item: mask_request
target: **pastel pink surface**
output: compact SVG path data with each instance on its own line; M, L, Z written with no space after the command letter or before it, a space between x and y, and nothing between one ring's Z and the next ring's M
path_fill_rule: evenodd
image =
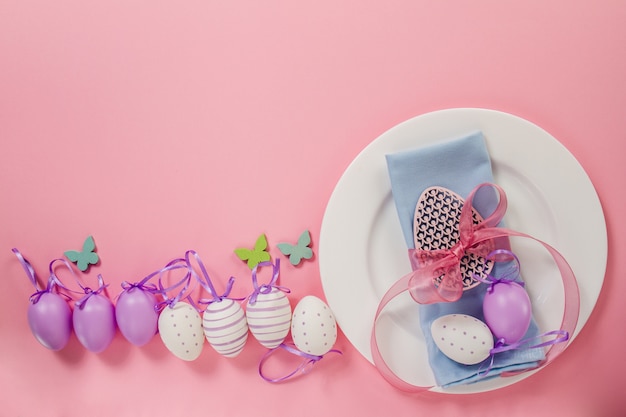
M617 0L596 3L579 1L473 2L398 1L236 2L198 1L176 2L51 2L23 0L3 2L0 15L0 195L0 292L0 414L77 416L204 415L304 415L528 415L611 416L626 411L622 387L626 381L623 324L626 260L620 253L626 251L623 184L626 93L622 82L626 69L626 8ZM265 233L276 257L275 243L294 240L305 228L311 231L315 251L325 205L340 175L359 151L388 128L415 115L447 107L487 107L512 113L536 123L560 140L582 164L596 187L605 211L609 240L609 256L604 288L588 324L559 360L537 374L502 390L474 395L408 395L395 391L340 333L337 345L344 356L325 359L307 377L278 385L267 384L257 374L258 361L265 350L252 340L236 359L222 358L206 346L197 362L183 363L168 352L157 337L143 347L132 346L118 333L109 348L99 355L86 351L74 336L61 352L46 351L31 334L25 317L32 288L10 249L17 246L45 278L48 262L93 234L102 263L90 269L87 280L102 272L114 298L123 280L137 281L190 248L198 251L221 290L231 275L238 277L234 293L248 291L250 270L232 253L234 248L253 244L259 233ZM289 287L292 306L305 295L323 296L316 259L297 268L284 261L281 284Z

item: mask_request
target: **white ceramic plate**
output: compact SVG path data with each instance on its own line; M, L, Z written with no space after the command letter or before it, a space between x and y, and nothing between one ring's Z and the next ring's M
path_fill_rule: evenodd
M509 228L529 234L556 247L569 262L576 275L581 295L579 320L573 336L577 335L591 314L603 284L607 252L606 226L601 206L591 181L574 157L552 136L532 123L510 114L484 109L449 109L418 116L394 127L369 144L352 162L339 181L327 205L321 228L319 258L322 285L327 300L344 334L363 356L372 361L369 343L376 309L384 293L398 279L411 270L392 195L384 154L411 149L456 137L478 130L483 132L491 158L495 182L504 188L510 204L505 219ZM418 324L418 314L415 303L407 295L398 297L389 308L389 313L381 316L377 329L381 352L394 372L404 380L414 385L432 386L436 383L429 366L424 339ZM522 271L533 306L534 316L542 332L559 328L563 310L563 287L549 255L537 247L518 239L512 241L512 248L522 260ZM475 393L505 387L535 372L530 372L515 377L497 378L472 384L448 388L434 387L433 391L448 393Z

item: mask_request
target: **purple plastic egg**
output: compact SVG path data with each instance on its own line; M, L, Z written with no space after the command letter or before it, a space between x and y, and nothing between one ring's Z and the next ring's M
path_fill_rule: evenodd
M91 295L80 307L75 307L73 315L73 320L74 330L81 344L87 349L95 353L99 353L105 350L112 341L115 335L116 329L114 306L108 298L100 294Z
M116 305L115 312L117 324L123 336L131 343L137 346L141 346L149 342L156 333L158 326L158 313L154 310L157 303L156 297L151 293L138 288L134 287L122 292L119 297Z
M64 348L67 344L71 335L72 328L71 309L67 302L63 297L56 293L50 292L42 293L37 301L29 305L27 313L28 321L31 331L37 340L44 346L49 349L56 351Z
M517 342L523 338L529 328L531 317L531 304L529 296L523 287L517 283L513 282L501 282L493 285L492 290L486 292L483 303L483 311L486 323L494 335L498 339L503 339L506 344L511 344Z

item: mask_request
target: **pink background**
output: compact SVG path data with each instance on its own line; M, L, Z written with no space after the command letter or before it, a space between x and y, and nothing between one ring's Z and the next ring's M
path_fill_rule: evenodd
M449 2L428 0L360 1L63 1L0 0L0 277L0 414L7 416L140 416L175 415L199 416L446 415L480 416L521 415L615 416L626 411L623 316L626 312L625 241L624 144L626 96L626 8L623 1L493 1ZM102 273L115 297L123 280L136 281L189 249L197 249L220 287L231 274L237 277L236 292L248 293L250 271L232 252L236 246L251 246L259 233L266 233L274 256L277 242L295 239L306 227L311 230L315 252L325 206L339 177L362 148L397 123L423 113L449 107L485 107L512 113L538 124L560 140L582 164L595 185L605 211L609 241L608 265L603 290L588 324L559 360L534 376L501 390L476 395L404 394L389 386L341 333L336 346L345 353L340 359L325 360L308 376L279 386L266 383L257 375L257 363L264 350L251 338L244 352L233 361L220 357L207 346L197 362L185 363L169 354L157 336L145 347L133 347L118 334L109 349L98 356L83 349L74 336L62 352L47 351L32 337L25 318L29 295L34 291L10 249L17 246L32 262L41 277L47 277L48 262L68 249L78 249L88 233L94 236L102 262L87 275L87 281ZM291 288L292 305L307 293L323 297L317 259L298 268L283 263L282 283Z

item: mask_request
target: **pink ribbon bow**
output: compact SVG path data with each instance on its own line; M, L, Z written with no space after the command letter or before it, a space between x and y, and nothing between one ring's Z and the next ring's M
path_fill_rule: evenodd
M408 250L413 271L404 278L408 283L408 290L413 299L420 304L427 304L439 302L452 302L457 300L461 297L463 290L463 277L461 269L461 261L464 256L471 253L484 258L495 248L494 238L501 237L501 233L496 233L492 230L502 219L507 207L506 195L498 185L485 183L478 186L469 194L462 208L459 223L459 241L450 249L427 250L415 249ZM472 201L477 191L482 187L488 185L493 187L498 191L500 199L496 208L491 215L478 224L474 224L472 213Z
M560 273L563 285L564 307L560 329L546 334L567 335L570 341L576 327L580 306L580 295L575 275L565 258L552 246L529 235L509 229L496 227L506 211L507 202L505 193L499 186L489 183L483 183L474 188L466 199L459 224L460 232L460 242L449 250L433 251L432 263L424 265L399 279L389 288L380 301L376 312L370 340L370 346L374 363L383 377L395 387L408 392L422 392L433 387L413 385L398 377L385 361L378 347L376 331L378 319L385 308L391 301L405 291L409 291L417 303L444 301L451 301L462 294L462 287L455 284L458 277L454 275L454 270L459 264L462 254L484 242L490 241L502 250L503 242L508 242L508 237L521 237L530 239L542 245L551 255ZM478 190L486 186L492 186L499 194L499 204L491 215L477 226L471 222L471 210L473 198ZM511 376L545 366L561 354L568 345L559 339L541 346L532 346L528 348L548 346L545 358L536 367L518 371L503 372L501 376ZM415 255L419 260L422 252L416 251ZM494 349L494 354L507 349ZM440 276L442 284L436 284Z

